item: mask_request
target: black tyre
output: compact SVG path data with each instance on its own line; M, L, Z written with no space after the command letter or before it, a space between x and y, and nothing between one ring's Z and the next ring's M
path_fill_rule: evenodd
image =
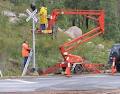
M84 70L82 65L81 64L77 64L74 69L74 73L77 74L81 74L83 71Z
M120 62L116 63L116 66L117 72L120 72Z

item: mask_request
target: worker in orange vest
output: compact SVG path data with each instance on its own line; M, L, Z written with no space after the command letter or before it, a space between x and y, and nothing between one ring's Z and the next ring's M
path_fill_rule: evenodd
M22 56L24 59L24 68L27 61L31 48L30 48L27 40L25 40L22 45Z

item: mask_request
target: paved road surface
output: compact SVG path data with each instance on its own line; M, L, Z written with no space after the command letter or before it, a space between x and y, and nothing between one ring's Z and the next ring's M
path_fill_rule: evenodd
M94 90L101 90L116 89L120 89L120 75L114 75L116 76L108 75L80 75L78 76L73 76L69 78L67 78L63 76L52 76L36 77L27 77L16 79L1 79L0 82L0 92L29 92L38 91L57 90L61 90L59 91L64 90L62 91L67 90L72 90L74 91L79 90L77 91L82 90L87 90L85 91Z

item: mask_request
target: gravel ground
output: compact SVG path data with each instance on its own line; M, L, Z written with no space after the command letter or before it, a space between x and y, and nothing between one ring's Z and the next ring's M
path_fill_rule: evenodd
M120 90L119 89L117 90L98 90L84 91L43 91L29 92L24 92L14 93L16 92L8 93L0 93L1 94L120 94Z

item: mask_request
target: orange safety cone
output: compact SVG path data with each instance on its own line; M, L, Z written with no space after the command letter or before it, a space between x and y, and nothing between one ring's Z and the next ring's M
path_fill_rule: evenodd
M113 59L112 68L111 66L112 75L115 75L113 74L117 71L115 65L115 56Z
M65 71L66 77L71 77L71 72L70 67L70 63L68 63L68 66L67 66Z
M112 74L113 76L116 71L116 68L112 66Z

